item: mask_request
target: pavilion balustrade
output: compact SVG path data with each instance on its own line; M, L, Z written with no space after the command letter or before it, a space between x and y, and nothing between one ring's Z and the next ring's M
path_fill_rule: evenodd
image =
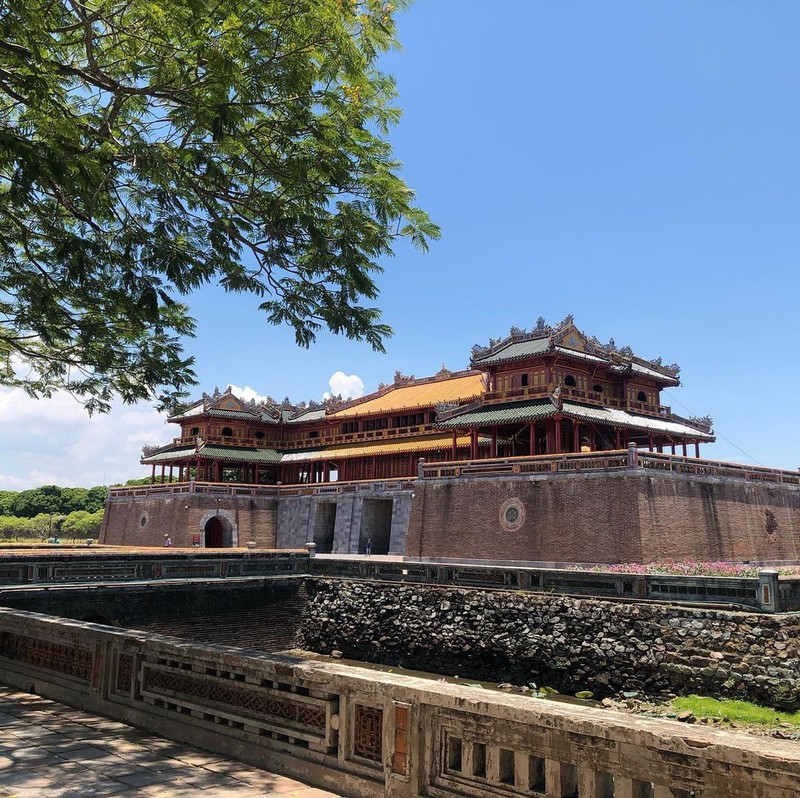
M574 399L585 403L659 416L671 416L671 407L639 401L627 400L576 388L561 386L561 397L567 399ZM545 399L552 395L555 386L545 387L538 386L515 388L502 391L491 391L484 394L482 404L487 405L534 399Z

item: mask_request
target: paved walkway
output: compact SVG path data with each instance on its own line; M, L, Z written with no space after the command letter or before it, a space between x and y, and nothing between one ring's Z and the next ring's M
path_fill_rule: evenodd
M338 798L335 794L186 745L174 742L109 719L71 708L47 699L0 685L0 795L4 798L92 798L126 796L157 798L251 798L273 796L284 798Z

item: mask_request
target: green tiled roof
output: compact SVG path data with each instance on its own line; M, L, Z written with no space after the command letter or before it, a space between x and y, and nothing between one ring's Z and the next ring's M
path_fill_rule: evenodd
M561 411L562 415L611 426L709 441L714 440L714 436L689 425L672 419L638 415L622 410L600 406L587 405L565 401ZM531 422L554 416L559 412L549 399L540 399L526 402L488 405L436 423L436 427L447 429L461 429L475 427Z
M206 445L198 451L193 447L177 447L162 451L148 457L143 457L140 463L149 464L185 460L193 461L197 459L222 459L233 462L247 462L278 463L281 459L280 453L273 449Z
M223 409L219 408L219 409L212 408L207 411L208 415L212 417L251 420L261 420L261 414L247 411L239 411Z
M182 419L204 414L204 403L201 401L196 403L182 412L169 417L169 421L178 421Z
M485 365L499 363L531 356L543 354L549 350L551 342L550 336L541 338L513 343L496 352L485 357L480 356L474 359L475 364Z
M283 453L281 457L281 463L298 462L305 462L315 459L315 455L319 455L324 452L325 452L328 447L318 447L291 451Z
M661 372L653 368L647 367L635 362L631 362L631 371L634 373L649 377L653 379L678 386L680 382L678 378Z
M549 399L531 401L506 404L488 405L436 423L436 427L448 429L498 424L528 422L549 417L556 414L556 408Z
M650 432L676 435L704 440L714 440L714 435L703 432L689 425L667 418L662 418L637 415L629 412L613 408L586 405L564 401L562 413L584 420L593 421L612 426L634 429Z
M285 423L296 423L324 419L326 415L326 411L325 407L315 409L307 409L293 416L287 413L283 420Z
M276 463L281 462L281 454L274 449L221 446L204 446L198 453L198 457L202 459L222 459L233 462L253 462Z
M565 355L580 360L593 363L610 363L609 358L589 353L571 349L561 346L556 346L553 351L560 355Z
M166 462L180 459L195 452L195 447L176 447L164 451L158 452L152 455L146 457L142 457L141 462L143 464Z

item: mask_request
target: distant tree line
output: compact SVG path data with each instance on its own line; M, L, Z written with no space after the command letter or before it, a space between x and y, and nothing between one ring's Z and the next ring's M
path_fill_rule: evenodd
M102 523L107 489L104 485L87 488L62 487L55 485L46 485L37 488L21 491L0 491L0 540L18 541L28 539L45 540L55 538L66 540L78 540L98 537ZM126 486L144 485L150 483L150 477L127 480Z
M103 509L108 489L103 486L84 488L61 487L56 485L46 485L36 488L17 492L13 491L0 491L0 515L31 519L40 514L51 515L65 515L78 511L83 511L90 514L95 513Z
M35 539L44 540L55 538L75 540L98 536L101 528L107 488L103 486L88 488L63 487L55 485L47 485L22 491L0 491L0 539L11 540Z

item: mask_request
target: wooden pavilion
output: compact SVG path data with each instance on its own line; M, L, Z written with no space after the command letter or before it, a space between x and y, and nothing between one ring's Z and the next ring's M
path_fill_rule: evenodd
M180 481L239 482L249 484L298 484L395 478L416 475L419 460L448 461L624 449L632 442L646 450L699 455L699 444L714 441L709 419L683 419L661 402L662 389L679 386L678 368L639 358L632 351L589 338L568 318L554 328L541 324L531 332L518 331L486 348L473 348L470 370L440 373L420 380L397 375L394 382L367 396L344 403L305 407L244 402L229 391L200 399L168 420L180 426L180 435L166 446L144 448L141 462L152 466L153 481L177 477Z

